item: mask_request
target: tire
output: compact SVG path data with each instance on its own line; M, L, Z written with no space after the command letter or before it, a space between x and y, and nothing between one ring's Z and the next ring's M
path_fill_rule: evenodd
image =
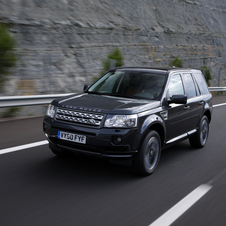
M201 120L199 126L199 127L196 133L190 138L189 139L190 145L194 148L203 148L205 145L207 141L209 133L209 122L208 118L204 115Z
M160 158L161 152L161 141L159 135L156 131L151 130L146 136L142 144L140 149L137 154L137 155L134 156L133 165L133 170L138 174L145 176L152 174L156 168L158 164Z
M71 157L74 155L72 153L61 150L58 150L51 148L51 151L57 156L61 158Z

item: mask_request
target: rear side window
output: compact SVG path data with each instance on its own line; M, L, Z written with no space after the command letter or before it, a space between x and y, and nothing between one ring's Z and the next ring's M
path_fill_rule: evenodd
M197 84L196 80L194 79L194 75L193 77L192 75L195 86L197 94L197 96L200 96L201 94L201 92L198 85Z
M209 90L206 82L204 78L204 77L201 72L199 73L195 73L195 76L194 76L197 83L199 87L202 94L208 94L209 92Z
M190 73L184 73L183 76L183 78L185 89L186 94L188 98L195 97L196 95L196 91L194 82Z

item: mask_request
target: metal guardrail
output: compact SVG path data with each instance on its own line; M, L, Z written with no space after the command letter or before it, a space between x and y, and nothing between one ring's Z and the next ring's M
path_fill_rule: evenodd
M70 95L74 93L68 93L66 94L56 94L42 95L38 95L20 96L5 96L1 97L0 95L0 108L8 107L25 106L36 105L49 104L53 99L58 98L64 97Z
M216 92L214 91L218 92L222 92L226 91L226 87L209 87L210 92Z
M0 95L0 108L8 107L23 106L37 105L48 104L54 99L64 97L72 94L74 93L68 93L64 94L58 94L40 95L21 96L7 96L1 97ZM209 87L210 92L219 92L226 91L226 87Z

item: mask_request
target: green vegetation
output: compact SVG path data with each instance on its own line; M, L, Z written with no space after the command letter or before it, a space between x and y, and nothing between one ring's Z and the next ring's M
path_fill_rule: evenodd
M18 114L17 113L21 111L21 108L19 107L9 107L11 108L6 108L1 114L0 116L3 117L14 117Z
M206 81L208 85L209 86L210 86L210 82L209 82L212 78L210 71L210 69L205 66L203 66L200 70L202 71ZM181 61L177 55L174 60L173 59L169 65L169 66L174 67L172 66L177 67L181 68L182 66L182 59Z
M168 65L172 67L174 67L172 66L177 67L181 68L182 66L182 59L181 61L177 55L174 60L172 60L170 64Z
M94 76L93 81L97 81L96 80L110 69L111 64L111 60L114 60L115 64L114 66L116 67L120 67L123 66L124 62L123 64L123 57L119 49L117 47L113 52L108 55L106 59L102 62L103 67L99 76L99 77L95 77Z
M7 30L7 25L3 24L0 24L0 90L1 90L6 79L6 77L9 73L9 69L15 65L17 60L16 54L12 51L15 47L15 41L10 35Z
M204 66L199 70L201 70L203 74L208 85L209 86L210 86L210 82L209 82L212 78L210 71L210 69L205 66Z

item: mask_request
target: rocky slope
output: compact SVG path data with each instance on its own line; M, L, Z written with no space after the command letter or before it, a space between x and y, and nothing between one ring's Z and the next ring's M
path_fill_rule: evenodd
M218 84L218 76L221 75L221 84L226 85L225 71L226 61L226 0L215 0L131 0L127 1L121 0L0 0L0 23L10 23L10 31L17 41L17 52L20 59L16 68L14 68L5 89L4 95L39 94L46 93L77 92L81 91L84 84L91 83L92 77L99 74L103 59L117 46L123 54L125 66L167 66L177 55L182 60L184 67L198 68L205 65L210 69L214 78L211 82L212 87Z

